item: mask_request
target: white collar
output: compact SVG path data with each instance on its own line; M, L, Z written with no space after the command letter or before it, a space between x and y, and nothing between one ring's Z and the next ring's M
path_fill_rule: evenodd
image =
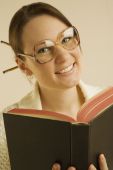
M41 101L39 90L38 83L36 82L34 86L35 86L33 91L30 92L18 102L4 109L5 111L10 110L14 108L19 108L34 109L42 110L42 106ZM88 100L102 90L101 88L92 86L86 84L82 81L80 80L79 84L78 84L85 99L86 102Z
M26 104L28 105L26 107L33 108L37 109L42 110L42 106L41 99L39 91L38 81L37 83L36 81L35 85L34 90L22 100L21 99L20 104L21 106L19 107L25 107ZM88 100L95 95L100 91L103 90L98 87L96 87L89 85L85 84L81 79L79 83L80 84L78 84L81 90L81 92L82 92L86 102Z

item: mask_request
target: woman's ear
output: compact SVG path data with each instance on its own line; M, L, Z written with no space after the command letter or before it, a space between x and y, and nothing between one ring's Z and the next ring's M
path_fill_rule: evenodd
M15 60L18 66L26 75L31 76L33 74L31 70L27 67L26 66L25 62L23 60L18 57L16 57Z

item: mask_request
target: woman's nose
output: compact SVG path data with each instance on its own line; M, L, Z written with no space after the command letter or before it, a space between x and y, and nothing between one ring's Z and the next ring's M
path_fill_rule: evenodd
M55 49L54 48L54 53L53 53L55 60L56 65L57 64L61 64L67 61L68 60L70 60L71 55L68 50L67 50L62 47L57 45Z

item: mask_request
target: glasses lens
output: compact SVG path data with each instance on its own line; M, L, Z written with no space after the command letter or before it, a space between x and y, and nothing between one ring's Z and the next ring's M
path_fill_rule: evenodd
M50 40L45 40L43 41L37 45L35 47L35 54L36 60L40 62L40 63L44 63L50 61L52 58L52 51L54 46L54 42L53 42Z
M75 48L78 44L79 40L78 42L78 33L76 29L73 27L71 27L69 28L62 33L60 38L60 42L63 47L69 50L71 50Z
M51 40L45 40L43 41L42 41L36 45L34 50L35 52L35 57L36 61L41 62L39 63L44 63L48 62L53 59L53 51L55 44L56 43ZM78 31L75 29L77 28L71 27L67 29L58 35L58 44L59 44L64 48L68 50L72 50L72 49L76 48L79 43L79 38Z

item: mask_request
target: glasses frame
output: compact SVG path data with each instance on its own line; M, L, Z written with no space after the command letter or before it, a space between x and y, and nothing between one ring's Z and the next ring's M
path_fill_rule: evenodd
M77 46L80 44L80 40L78 31L74 26L70 26L72 27L69 27L65 29L57 35L56 41L54 41L50 39L45 39L38 42L34 47L34 54L33 55L25 53L17 53L17 56L20 57L28 57L36 62L38 62L40 64L44 64L50 62L52 59L53 61L54 56L49 60L45 62L42 62L37 59L36 60L35 50L36 45L37 46L42 42L46 40L48 40L54 43L54 46L59 45L65 49L66 49L68 48L66 48L62 45L61 44L59 40L60 39L60 35L65 31L71 28L73 28L76 34L76 39L78 43L77 42ZM74 49L75 48L77 48L75 47L69 50L69 48L68 51L70 51Z
M53 61L54 55L52 58L46 62L41 62L37 59L36 58L35 51L35 47L39 44L45 40L49 40L54 43L54 46L59 45L65 49L66 49L68 48L66 48L62 45L61 44L59 41L59 38L62 33L70 28L73 28L75 31L76 35L76 39L78 43L77 42L77 46L80 45L80 39L78 31L74 26L70 26L72 27L69 27L65 29L57 35L56 41L51 40L49 39L45 39L38 42L34 47L34 54L33 55L25 53L16 53L16 56L20 58L20 59L24 61L26 59L22 57L28 57L34 61L39 63L40 64L44 64L50 62L52 59ZM16 67L13 67L9 69L3 71L3 73L5 73L13 70L17 68L18 68L18 66L14 66ZM11 45L7 42L3 41L0 42L3 43L9 46ZM68 51L70 51L74 49L75 48L77 47L75 47L69 50L69 48Z

